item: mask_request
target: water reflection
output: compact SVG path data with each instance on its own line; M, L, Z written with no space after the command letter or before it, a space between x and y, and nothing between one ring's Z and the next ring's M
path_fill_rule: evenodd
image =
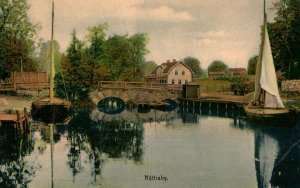
M6 127L0 127L0 133L1 131L0 138L0 187L25 187L31 181L32 177L35 173L36 168L33 163L28 162L23 159L32 152L34 148L34 142L31 134L20 134L13 129Z
M68 126L68 139L71 144L70 150L68 156L68 164L71 169L74 176L81 171L82 167L81 155L83 151L89 158L90 162L93 166L92 174L96 182L97 177L101 175L101 169L105 158L125 158L133 161L137 163L142 163L143 157L143 139L144 127L141 123L123 120L118 120L114 119L110 121L93 121L90 117L90 111L84 110L77 110Z
M244 187L300 187L300 130L299 125L291 128L277 128L258 125L250 123L241 118L243 114L239 109L227 108L226 112L219 107L215 110L212 105L213 110L208 110L208 116L202 107L191 111L180 109L170 112L152 110L148 113L140 113L136 110L129 111L125 109L122 113L115 115L109 115L101 112L97 109L91 110L75 110L73 116L68 125L53 125L52 133L49 126L35 122L31 123L31 132L27 134L18 134L12 129L0 127L0 160L1 164L0 187L38 187L45 184L45 180L54 187L64 186L69 187L73 186L84 187L88 185L98 187L108 182L113 186L126 187L142 187L146 185L142 176L146 173L163 173L171 179L166 185L170 187L191 187L203 184L203 187L219 187L225 184L229 187L235 187L244 183ZM231 178L230 183L227 178Z
M255 165L257 180L257 184L259 188L272 187L300 187L300 127L299 122L295 127L289 128L280 128L260 126L252 124L246 121L240 121L244 128L253 130L255 137Z

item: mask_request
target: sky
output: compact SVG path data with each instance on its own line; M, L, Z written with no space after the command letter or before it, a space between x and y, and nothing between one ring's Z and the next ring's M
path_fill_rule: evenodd
M149 41L147 47L150 53L146 56L146 60L152 60L159 64L174 59L181 60L186 57L191 56L200 60L202 68L207 68L210 63L214 60L223 60L230 68L242 67L246 68L249 58L257 54L259 50L260 36L260 26L263 20L263 0L156 0L55 0L55 31L54 38L60 43L61 51L65 51L70 43L71 37L71 33L75 28L79 38L83 40L88 28L99 24L106 23L110 26L106 35L111 36L114 34L121 35L132 35L136 33L148 33ZM38 33L38 37L46 40L50 40L51 26L51 0L27 0L31 7L29 12L29 16L33 23L38 23L42 26ZM266 6L267 10L268 20L271 21L274 16L274 11L271 10L273 2L279 0L267 0Z

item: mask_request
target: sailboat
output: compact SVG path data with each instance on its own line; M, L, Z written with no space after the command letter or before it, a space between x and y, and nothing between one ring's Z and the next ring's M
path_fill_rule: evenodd
M265 0L264 2L264 20L262 30L261 44L260 49L258 61L256 66L255 89L254 97L252 101L248 105L244 107L247 116L250 120L254 120L265 124L274 123L286 123L285 121L289 120L289 110L285 108L280 97L278 88L276 75L274 63L272 55L271 47L267 27L267 18L265 10Z
M52 1L52 22L51 43L51 51L50 72L50 82L49 97L44 98L37 100L32 103L31 114L33 118L33 119L43 121L41 122L48 123L62 123L66 121L69 117L70 107L71 109L71 103L67 100L54 97L54 44L53 40L54 34L54 1Z

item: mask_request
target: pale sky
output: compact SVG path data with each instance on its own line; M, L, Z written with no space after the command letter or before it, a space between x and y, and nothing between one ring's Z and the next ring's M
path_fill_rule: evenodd
M76 28L79 39L83 39L87 32L87 28L93 26L106 22L109 26L108 35L116 34L120 35L127 34L131 35L135 33L147 33L150 40L147 47L150 52L146 57L147 60L154 60L158 65L169 59L183 59L184 57L191 56L199 59L203 68L206 68L214 60L222 60L231 67L247 67L247 62L251 56L258 54L260 39L260 27L263 17L263 0L59 0L55 0L55 38L60 44L62 52L68 47L71 37L71 31ZM27 0L31 6L29 15L33 23L39 23L42 27L38 34L39 38L50 39L51 25L51 0ZM267 12L270 21L274 14L270 9L273 2L278 0L267 0Z

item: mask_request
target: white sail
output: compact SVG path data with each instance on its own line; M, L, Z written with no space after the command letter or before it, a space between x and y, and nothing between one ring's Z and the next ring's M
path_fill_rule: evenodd
M264 27L265 27L264 44L262 51L262 55L261 59L262 63L260 81L260 87L266 91L265 100L265 107L270 108L284 108L278 89L276 74L272 54L269 38L266 23Z

